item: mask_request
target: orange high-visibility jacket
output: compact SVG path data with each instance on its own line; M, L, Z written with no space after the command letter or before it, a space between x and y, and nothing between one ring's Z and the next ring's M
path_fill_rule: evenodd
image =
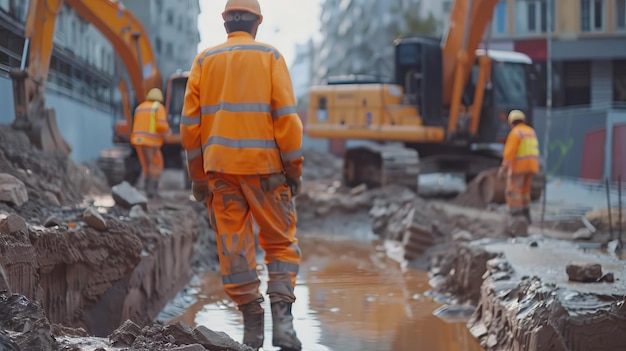
M132 145L137 145L161 147L164 141L164 135L170 131L165 109L162 104L156 101L144 101L136 108L134 116L133 127L130 140Z
M192 180L204 179L207 172L215 172L239 175L284 173L293 178L301 176L303 156L301 149L303 133L302 122L297 114L296 103L288 68L282 55L272 46L255 41L252 36L244 32L229 33L225 43L201 52L193 62L187 84L180 128L181 142L187 153L188 169Z
M535 174L539 172L539 155L538 140L534 129L525 123L519 123L508 134L504 148L503 161L502 166L509 168L512 173L531 173Z

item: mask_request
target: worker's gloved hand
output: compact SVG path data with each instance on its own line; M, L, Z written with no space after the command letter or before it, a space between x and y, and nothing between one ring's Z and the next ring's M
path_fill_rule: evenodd
M500 167L497 174L498 179L502 180L503 179L505 178L506 170L506 168Z
M203 202L207 200L209 196L209 191L208 182L206 181L192 181L192 193L197 202Z
M287 177L287 184L290 188L292 197L294 197L301 193L302 180L302 177L295 178Z

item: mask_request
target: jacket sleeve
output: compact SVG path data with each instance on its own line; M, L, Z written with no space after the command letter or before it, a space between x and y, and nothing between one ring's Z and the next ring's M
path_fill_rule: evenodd
M162 104L160 104L156 112L156 128L157 134L166 135L171 134L171 132L168 121L167 120L167 114L165 108Z
M281 54L277 60L273 61L272 72L272 87L271 106L274 132L274 136L280 152L283 166L287 176L293 178L297 178L301 176L302 172L303 155L302 150L303 125L297 113L297 108L292 84L287 66L284 59Z
M503 157L502 166L507 168L511 166L515 159L517 154L520 141L519 135L518 131L514 127L509 133L506 140L503 153Z
M192 65L186 87L184 102L180 126L181 143L186 152L187 164L189 176L192 181L206 180L207 177L204 171L204 163L202 151L201 130L201 118L200 93L201 68L197 56Z

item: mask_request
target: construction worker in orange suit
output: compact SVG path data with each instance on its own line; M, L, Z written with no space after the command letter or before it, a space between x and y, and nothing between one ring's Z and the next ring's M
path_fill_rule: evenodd
M262 347L264 340L264 310L260 303L265 300L259 290L260 282L256 269L255 246L252 216L259 226L259 243L264 250L269 279L267 291L270 301L273 326L272 344L286 350L301 350L301 344L293 327L292 305L296 299L294 292L301 256L296 237L296 214L292 197L300 192L303 156L301 149L303 130L302 122L296 112L296 103L287 65L282 55L273 47L255 40L257 30L263 19L258 0L229 0L222 15L229 38L220 45L204 50L194 59L187 84L180 130L182 144L187 154L188 169L194 197L199 201L206 201L210 222L216 233L223 286L226 292L243 314L244 328L243 343L255 349Z
M153 88L147 93L146 100L139 105L135 111L132 131L130 140L136 151L142 168L142 174L144 178L146 194L150 197L155 197L157 193L159 181L164 167L163 158L161 150L164 140L165 135L171 132L167 121L166 110L162 104L163 100L163 95L161 90L157 88Z
M508 116L508 123L512 128L507 137L504 148L503 160L498 173L499 178L507 177L506 192L506 201L512 216L523 215L531 223L530 209L531 195L531 187L533 176L539 172L539 155L538 140L535 132L532 127L525 123L526 119L525 114L519 110L512 110Z

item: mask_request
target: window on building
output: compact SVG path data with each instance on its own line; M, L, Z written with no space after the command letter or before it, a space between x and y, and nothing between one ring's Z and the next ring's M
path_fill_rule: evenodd
M604 30L605 14L605 7L604 0L581 0L581 31L586 32L591 32L600 31Z
M563 87L565 102L565 106L586 105L590 104L591 98L591 65L589 61L583 62L565 62L563 66L564 71L563 78Z
M167 57L172 57L173 55L173 47L172 43L168 43L166 44L165 53Z
M626 103L626 60L614 60L613 63L613 101L619 102Z
M626 31L626 0L615 0L615 11L616 15L615 22L615 26L616 30L622 31Z
M532 33L543 33L547 31L548 19L548 4L547 0L517 0L515 10L516 32L521 34ZM554 26L555 20L554 1L551 1L551 17L552 21L551 28L554 32L555 24ZM506 14L506 7L504 11Z
M161 54L162 47L162 43L160 38L157 37L155 40L155 49L157 53L157 54Z
M169 25L173 25L174 21L174 14L172 9L168 9L166 13L166 23Z
M507 0L500 0L496 6L493 17L492 22L492 30L493 28L492 35L503 35L507 33Z

